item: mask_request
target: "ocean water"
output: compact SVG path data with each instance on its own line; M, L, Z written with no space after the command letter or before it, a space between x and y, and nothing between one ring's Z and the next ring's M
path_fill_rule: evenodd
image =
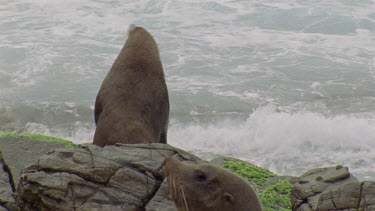
M311 168L341 164L349 167L351 172L360 179L375 179L375 0L276 0L190 0L182 1L164 0L110 1L96 0L66 1L32 0L1 0L0 8L0 132L38 133L66 138L77 143L91 142L95 128L93 114L95 97L103 80L127 38L128 25L134 24L144 27L153 35L159 46L170 96L171 109L168 136L168 143L191 152L209 160L219 154L241 158L279 174L298 175Z

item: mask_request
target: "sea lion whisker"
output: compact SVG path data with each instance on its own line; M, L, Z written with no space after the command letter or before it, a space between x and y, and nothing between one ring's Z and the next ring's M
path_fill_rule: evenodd
M181 186L181 190L183 198L183 200L185 207L186 211L190 211L189 210L186 198L183 186Z
M249 185L247 181L223 168L214 165L206 164L191 164L180 161L173 157L169 157L166 161L166 170L168 177L168 182L170 193L173 198L176 209L180 211L205 211L209 210L222 211L238 210L257 211L262 211L262 207L259 199L254 189ZM199 170L202 174L196 174Z
M175 178L172 178L172 190L174 195L177 193L176 188L175 182Z
M179 188L176 185L176 178L177 177L171 176L167 179L169 179L169 189L171 196L175 199L173 200L181 201L180 198L181 198L179 192L177 188Z

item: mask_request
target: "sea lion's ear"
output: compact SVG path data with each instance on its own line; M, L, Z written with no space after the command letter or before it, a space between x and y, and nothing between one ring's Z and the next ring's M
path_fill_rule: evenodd
M234 200L234 198L230 193L226 192L223 194L223 198L225 202L233 202Z
M194 176L195 180L199 181L197 182L202 182L206 181L206 176L204 172L198 169L199 170L195 170L194 172Z

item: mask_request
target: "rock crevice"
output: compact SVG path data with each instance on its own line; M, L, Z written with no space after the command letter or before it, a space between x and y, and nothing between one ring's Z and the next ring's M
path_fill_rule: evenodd
M1 152L0 153L0 207L4 207L4 208L12 210L15 209L15 203L13 195L15 191L15 185L11 169L7 163L6 162Z
M13 176L10 168L7 164L2 155L1 150L0 152L0 165L2 166L3 172L5 172L8 176L9 185L10 185L13 192L15 192L15 184Z

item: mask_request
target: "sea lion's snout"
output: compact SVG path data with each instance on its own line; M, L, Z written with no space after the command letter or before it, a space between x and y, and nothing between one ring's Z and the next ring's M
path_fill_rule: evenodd
M167 177L171 175L172 173L171 171L175 170L180 163L181 165L181 162L172 156L170 156L166 158L164 166L164 176Z
M245 210L250 211L261 211L262 209L260 202L255 192L247 182L238 176L221 167L209 164L194 164L181 161L176 156L166 158L164 169L164 173L167 180L169 193L173 200L178 211L206 211L208 210L223 211L231 210L236 211L241 211Z

